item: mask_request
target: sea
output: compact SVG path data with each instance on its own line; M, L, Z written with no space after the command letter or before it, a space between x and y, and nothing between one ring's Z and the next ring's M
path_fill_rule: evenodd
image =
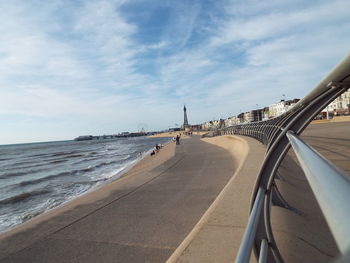
M11 145L0 145L0 232L4 232L36 216L46 212L105 184L119 178L140 160L150 153L156 144L163 144L171 138L159 138L133 137L131 138L121 138L106 140L72 141L49 142Z

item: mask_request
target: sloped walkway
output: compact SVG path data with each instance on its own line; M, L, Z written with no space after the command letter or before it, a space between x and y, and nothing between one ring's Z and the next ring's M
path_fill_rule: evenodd
M113 192L101 200L82 205L53 217L40 224L11 236L0 239L0 262L85 262L165 262L192 229L231 178L236 167L229 152L221 148L203 141L197 135L193 138L184 140L177 148L175 156L163 164L148 172L141 172L123 179L116 183Z

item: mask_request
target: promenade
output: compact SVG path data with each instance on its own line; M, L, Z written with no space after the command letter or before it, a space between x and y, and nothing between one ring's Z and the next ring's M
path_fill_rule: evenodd
M228 136L201 139L197 136L182 140L182 144L176 147L175 155L161 165L146 171L141 170L116 182L112 192L104 197L59 214L41 223L9 236L0 238L0 262L175 262L233 262L241 241L248 217L251 196L259 169L265 155L265 147L254 139L243 136ZM291 209L275 206L271 209L271 219L273 231L278 247L285 262L328 262L336 257L339 252L331 234L308 184L296 161L294 154L291 150L279 169L276 184ZM350 174L350 122L310 124L301 137L337 166ZM251 262L256 262L252 255Z
M56 215L41 223L8 236L2 237L0 241L0 262L46 262L165 262L192 229L214 200L231 177L235 168L232 157L226 150L211 144L201 141L199 135L192 138L182 140L181 145L176 147L176 152L175 156L159 166L149 171L142 171L124 178L115 184L113 191L105 197Z

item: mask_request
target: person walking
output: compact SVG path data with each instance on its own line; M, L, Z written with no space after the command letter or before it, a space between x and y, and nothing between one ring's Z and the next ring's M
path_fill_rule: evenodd
M180 136L178 134L176 137L176 144L179 145L180 143Z

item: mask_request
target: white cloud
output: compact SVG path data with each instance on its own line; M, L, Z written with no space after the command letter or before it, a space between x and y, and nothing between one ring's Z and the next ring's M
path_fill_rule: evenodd
M166 40L167 43L172 46L173 49L178 50L184 47L190 39L194 29L196 25L197 18L201 10L201 5L199 1L184 2L182 1L175 1L171 3L171 7L173 11L170 17L170 22L162 36L162 38Z
M201 2L175 2L166 25L161 21L156 26L162 26L156 43L143 42L140 36L143 24L133 23L124 16L124 8L128 1L56 1L38 5L37 1L0 2L1 13L0 36L0 118L7 119L14 114L26 125L49 130L54 120L77 133L110 133L123 130L135 130L138 123L148 123L149 128L166 128L174 123L181 123L182 114L181 109L183 102L188 106L190 122L195 123L216 117L222 117L255 107L256 102L263 107L278 100L283 93L290 97L300 97L306 94L323 76L337 62L349 51L348 45L350 37L347 33L350 26L347 12L349 5L347 1L321 1L310 3L295 5L274 0L263 1L251 0L245 2L233 1L228 5L215 4L213 10L203 7Z
M293 34L297 32L307 31L315 27L319 28L335 21L339 21L349 16L347 11L349 6L348 1L340 0L338 1L326 2L322 3L318 6L310 6L305 8L295 9L290 10L286 9L275 11L271 9L262 14L251 16L240 15L223 21L219 26L217 34L211 39L211 45L216 46L231 43L237 41L245 41L262 40L277 37L287 34ZM253 3L249 6L254 10L254 5ZM238 8L234 5L231 5L233 9ZM333 16L336 12L337 16Z
M169 45L170 44L165 41L163 40L159 42L158 43L146 46L146 49L161 49Z

